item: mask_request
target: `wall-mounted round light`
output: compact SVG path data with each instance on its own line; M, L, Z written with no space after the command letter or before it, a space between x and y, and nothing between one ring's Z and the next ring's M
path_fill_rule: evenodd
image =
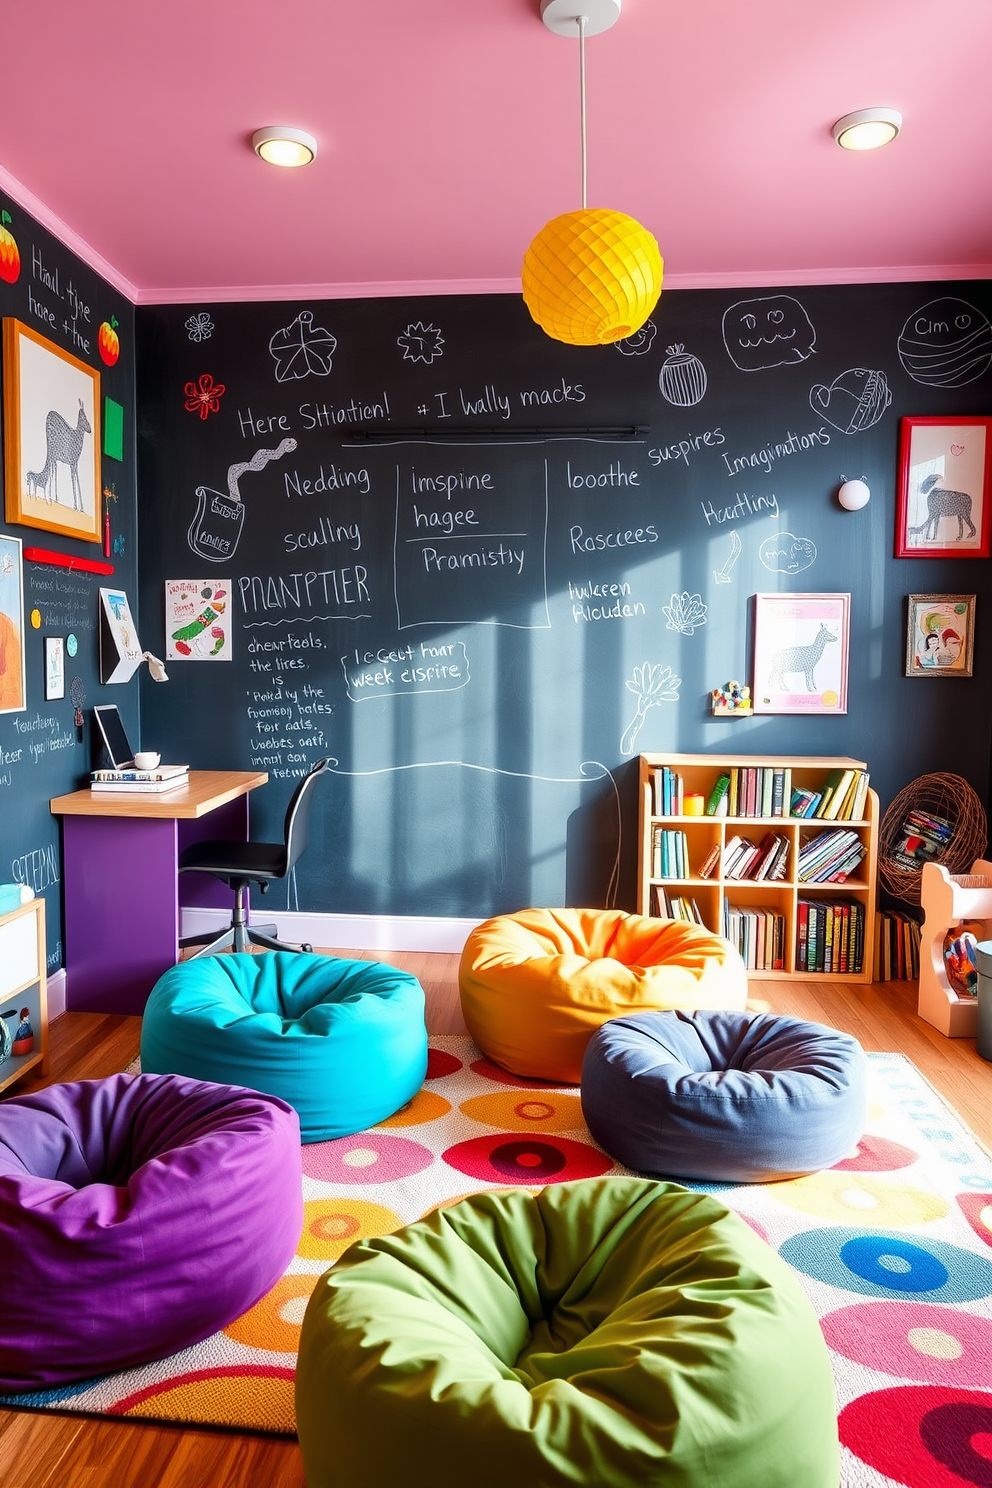
M862 509L868 502L870 498L870 489L865 478L848 480L844 477L843 482L838 491L838 500L842 507L849 511L856 511Z
M902 116L898 110L878 107L859 110L847 114L835 122L832 131L833 139L843 148L856 151L874 150L890 142L901 132Z
M265 162L284 167L297 167L309 164L317 154L317 140L310 134L297 128L285 126L269 126L253 132L252 144L255 151Z

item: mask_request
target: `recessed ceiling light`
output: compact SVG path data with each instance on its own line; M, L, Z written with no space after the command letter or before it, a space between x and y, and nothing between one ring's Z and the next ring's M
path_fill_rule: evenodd
M261 158L271 164L286 167L297 167L309 164L317 154L317 141L311 134L296 128L285 126L269 126L258 130L252 135L252 144L255 151Z
M899 111L888 108L869 108L848 113L835 123L832 130L833 138L842 148L859 151L876 149L890 142L900 133L903 118Z

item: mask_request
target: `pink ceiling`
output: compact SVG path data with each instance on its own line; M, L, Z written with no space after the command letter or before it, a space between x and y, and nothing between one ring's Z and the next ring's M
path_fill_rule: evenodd
M522 252L545 219L579 205L577 43L553 36L541 23L536 0L159 0L0 0L0 184L138 301L518 289ZM661 242L669 287L989 275L992 264L992 3L976 0L625 0L618 25L587 43L590 205L614 206L639 218ZM874 104L892 105L904 113L904 132L890 148L864 157L840 151L829 128L843 112ZM319 158L305 171L280 171L259 162L248 145L252 130L267 123L294 123L319 137Z

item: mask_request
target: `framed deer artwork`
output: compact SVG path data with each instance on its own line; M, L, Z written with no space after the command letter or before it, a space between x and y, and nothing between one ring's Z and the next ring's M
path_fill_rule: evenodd
M92 542L100 542L100 373L16 319L3 318L5 520Z
M752 700L754 714L842 714L847 712L850 593L816 594L766 593L755 595Z
M895 556L899 558L989 558L992 519L992 417L960 416L956 417L910 417L901 419L898 475Z

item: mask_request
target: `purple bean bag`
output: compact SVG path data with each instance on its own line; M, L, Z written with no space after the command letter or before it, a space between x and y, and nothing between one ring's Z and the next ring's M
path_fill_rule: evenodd
M286 1102L247 1089L199 1082L170 1075L120 1075L108 1079L66 1083L0 1103L0 1393L20 1392L128 1368L167 1356L212 1334L253 1306L281 1277L296 1248L303 1223L299 1118Z

